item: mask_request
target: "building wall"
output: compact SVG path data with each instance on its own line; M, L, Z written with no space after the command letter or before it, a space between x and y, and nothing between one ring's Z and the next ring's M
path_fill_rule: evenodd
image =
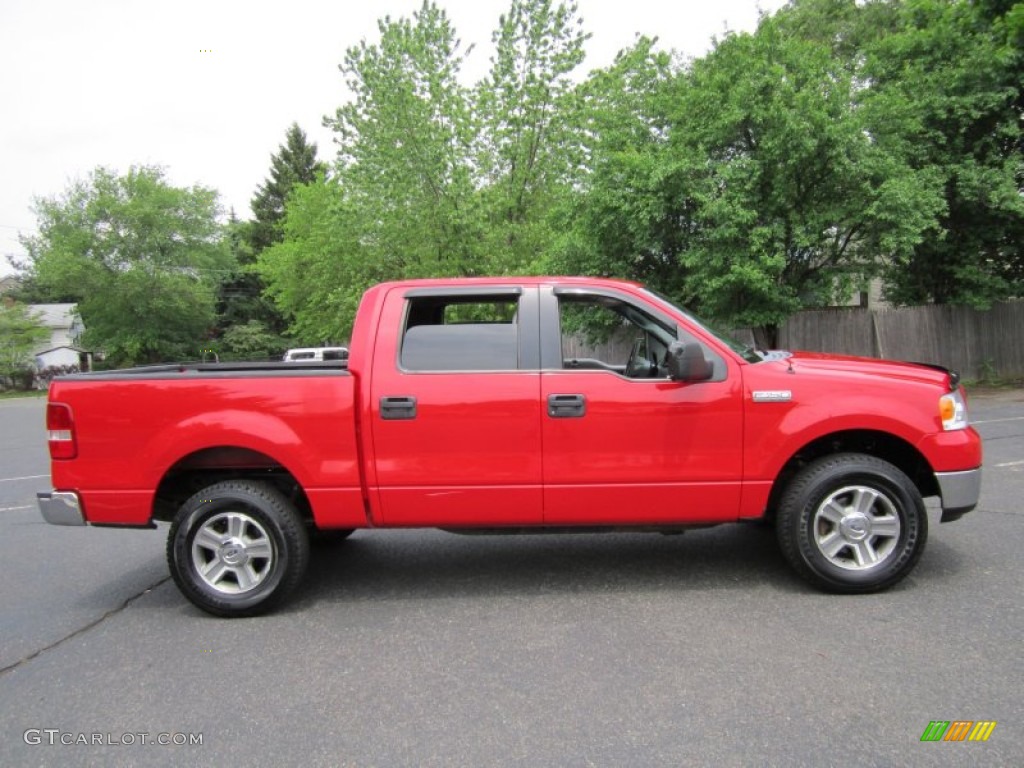
M38 369L43 370L50 367L78 367L80 364L80 357L78 351L65 346L60 348L53 349L36 356L36 365Z

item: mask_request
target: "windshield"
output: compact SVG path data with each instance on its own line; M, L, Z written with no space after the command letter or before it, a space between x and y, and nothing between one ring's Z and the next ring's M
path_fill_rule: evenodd
M751 346L742 344L721 331L717 330L712 326L701 320L691 313L681 308L670 299L655 290L645 287L644 292L657 301L687 318L689 322L731 349L748 362L757 363L765 360L768 357Z

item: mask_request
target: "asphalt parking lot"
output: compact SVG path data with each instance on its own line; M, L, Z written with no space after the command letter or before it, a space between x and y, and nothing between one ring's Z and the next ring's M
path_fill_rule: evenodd
M648 534L499 537L461 537L435 531L359 532L347 542L317 549L306 583L282 610L262 618L219 621L190 606L170 581L163 555L165 532L50 527L35 509L35 491L49 489L40 399L0 401L0 766L41 765L634 766L1024 766L1024 608L1024 513L1024 390L972 398L972 419L985 439L986 465L981 506L958 522L942 526L933 511L928 548L913 575L885 594L842 597L821 594L804 585L783 562L770 531L754 526L725 526L672 537ZM988 742L921 742L922 733L934 721L996 721Z

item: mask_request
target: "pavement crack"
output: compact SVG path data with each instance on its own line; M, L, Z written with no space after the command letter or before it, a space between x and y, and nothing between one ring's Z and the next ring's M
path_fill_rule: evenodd
M0 669L1 676L22 666L35 659L43 654L60 646L66 642L83 634L123 611L134 602L170 580L171 576L166 576L136 594L129 597L118 606L106 612L101 616L67 635L11 664Z

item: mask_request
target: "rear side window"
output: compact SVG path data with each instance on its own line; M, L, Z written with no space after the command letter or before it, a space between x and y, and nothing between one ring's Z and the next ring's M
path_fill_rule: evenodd
M400 356L401 368L410 371L491 371L514 370L519 369L519 300L515 295L470 295L417 297L408 299Z

